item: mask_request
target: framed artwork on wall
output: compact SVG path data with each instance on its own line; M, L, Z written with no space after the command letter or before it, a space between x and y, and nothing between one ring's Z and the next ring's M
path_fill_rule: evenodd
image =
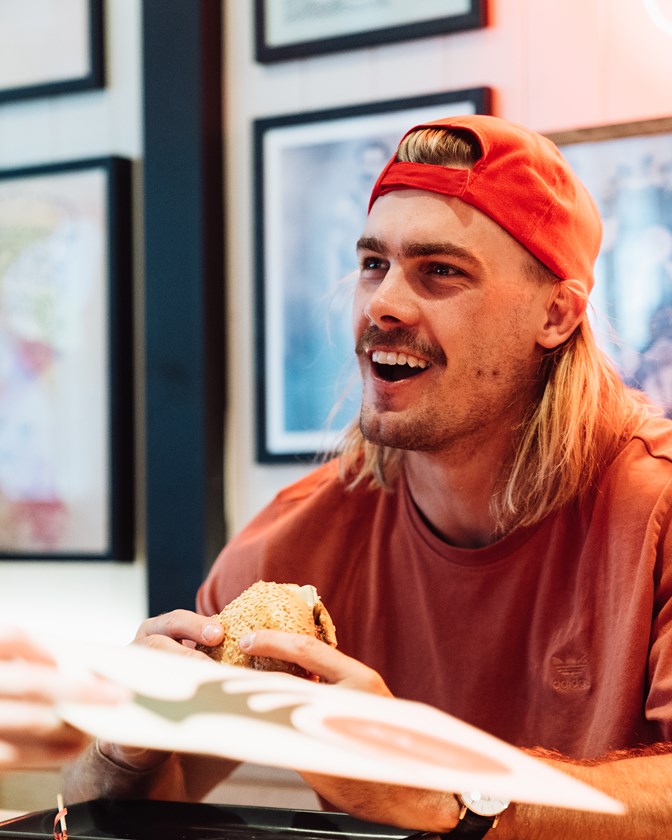
M485 26L487 17L486 0L370 0L318 0L312 3L301 0L255 0L255 35L256 57L259 62L270 62L401 41L415 38L436 36Z
M52 0L3 0L0 4L0 102L61 94L99 88L104 85L103 0L61 0L57 3Z
M0 171L0 559L131 560L134 555L134 500L130 160L110 157Z
M590 317L600 345L612 358L625 382L643 390L672 417L672 118L589 128L549 135L558 145L597 203L604 223L603 243L596 265L596 283L591 295Z
M373 184L404 132L414 124L460 113L490 113L490 89L479 88L260 119L254 122L257 459L261 462L285 462L312 458L318 453L329 452L359 406L359 379L353 345L350 311L356 268L355 244L361 233Z

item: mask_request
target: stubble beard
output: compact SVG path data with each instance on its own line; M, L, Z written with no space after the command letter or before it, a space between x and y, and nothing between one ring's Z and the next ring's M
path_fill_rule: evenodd
M376 445L404 450L429 451L434 450L434 445L430 443L425 434L419 434L415 424L403 423L385 424L378 416L368 417L363 410L360 416L360 430L365 440Z
M490 385L502 376L502 383L494 389L487 387L471 395L467 402L458 398L455 407L429 399L400 411L395 410L392 400L377 398L367 401L365 384L359 423L361 433L365 440L375 445L409 451L448 453L462 458L468 457L476 450L486 446L493 436L499 436L507 426L513 439L524 416L528 414L530 404L538 400L539 378L532 372L530 364L509 358L509 362L490 374ZM447 360L442 350L414 341L412 332L400 328L385 334L387 346L394 346L397 340L401 348L417 348L418 355L428 358L435 367L446 368ZM371 325L357 344L358 355L362 353L368 341L374 342L379 330ZM488 370L487 360L468 373L464 384L468 386L470 379L478 380L482 375L475 372L479 368ZM452 387L460 389L462 383L454 382Z
M511 387L508 401L494 417L492 407L496 403L479 394L466 408L453 411L449 405L429 405L419 406L400 412L384 402L366 403L365 396L360 412L359 426L364 439L373 444L401 450L450 454L461 459L472 456L475 451L488 446L489 441L508 427L512 440L524 416L528 413L532 396L521 369L517 387Z
M413 416L404 417L399 414L363 405L360 414L360 430L364 438L372 444L403 450L426 452L444 452L459 448L483 426L476 418L472 419L472 435L468 435L467 430L458 428L448 419L441 420L435 412L424 411L412 412Z

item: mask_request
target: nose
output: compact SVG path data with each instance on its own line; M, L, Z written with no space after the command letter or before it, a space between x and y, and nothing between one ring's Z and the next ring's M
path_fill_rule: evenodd
M401 268L397 267L390 267L382 280L369 294L364 306L364 313L368 320L382 328L402 325L412 325L417 322L419 312L412 288Z

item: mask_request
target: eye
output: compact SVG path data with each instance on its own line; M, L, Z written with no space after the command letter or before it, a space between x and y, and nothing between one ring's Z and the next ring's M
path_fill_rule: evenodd
M443 277L457 277L463 274L461 270L450 264L432 262L427 267L427 273Z
M387 269L388 262L379 257L371 255L360 257L360 269L362 273L369 273L383 271Z

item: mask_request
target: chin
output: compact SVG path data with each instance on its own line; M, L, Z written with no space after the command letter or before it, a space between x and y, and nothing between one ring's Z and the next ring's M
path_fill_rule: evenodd
M408 424L381 422L379 418L364 420L360 421L360 429L365 440L372 444L385 447L404 450L421 450L428 449L427 442L420 438L415 427L411 429Z

